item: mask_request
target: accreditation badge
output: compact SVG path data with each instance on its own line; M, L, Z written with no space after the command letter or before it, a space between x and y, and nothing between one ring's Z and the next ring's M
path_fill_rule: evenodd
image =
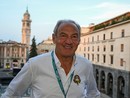
M75 75L73 80L75 84L76 83L78 86L81 81L80 77L78 76L80 75Z

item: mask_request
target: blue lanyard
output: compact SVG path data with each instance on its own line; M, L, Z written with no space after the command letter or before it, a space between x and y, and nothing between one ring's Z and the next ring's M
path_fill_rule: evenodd
M62 92L64 96L64 98L66 98L67 94L71 84L74 73L74 70L70 76L70 81L67 91L65 92L62 81L61 80L59 73L57 69L57 68L54 58L54 52L53 50L51 54L52 58L52 63L55 73L58 83Z

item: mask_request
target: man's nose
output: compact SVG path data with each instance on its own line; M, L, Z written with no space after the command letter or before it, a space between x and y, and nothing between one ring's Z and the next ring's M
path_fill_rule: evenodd
M66 42L66 43L70 44L74 42L73 41L71 37L67 37Z

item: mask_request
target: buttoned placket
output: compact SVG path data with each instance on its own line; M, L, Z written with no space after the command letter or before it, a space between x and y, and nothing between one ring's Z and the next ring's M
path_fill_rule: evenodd
M58 71L60 75L61 79L62 82L65 90L66 92L68 88L71 81L70 82L71 78L70 77L72 73L74 70L74 65L72 65L72 67L69 73L68 74L67 76L63 68L61 67L59 61L57 64Z
M70 84L70 82L73 82L71 81L71 75L74 72L74 69L75 69L75 65L73 61L72 67L71 67L70 71L66 77L66 74L63 68L61 67L61 64L56 56L54 52L55 63L56 63L57 69L58 70L61 80L63 84L65 92L66 92ZM68 94L66 95L66 98L68 97ZM75 61L75 58L74 58L74 61ZM74 78L72 77L72 78ZM73 79L72 79L73 80Z

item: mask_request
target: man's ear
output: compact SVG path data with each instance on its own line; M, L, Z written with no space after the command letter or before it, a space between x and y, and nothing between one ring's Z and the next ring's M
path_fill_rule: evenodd
M81 39L79 39L78 46L80 43Z

